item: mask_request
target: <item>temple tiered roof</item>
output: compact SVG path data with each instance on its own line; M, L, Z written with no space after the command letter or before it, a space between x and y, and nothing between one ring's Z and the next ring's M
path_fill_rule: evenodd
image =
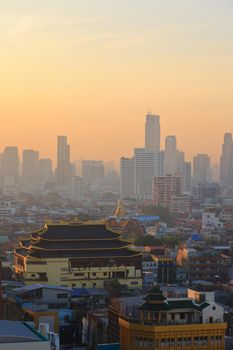
M122 239L120 234L106 227L105 224L78 224L45 225L44 229L32 233L26 238L20 240L18 245L15 250L17 254L33 258L50 258L58 257L87 258L91 257L93 258L130 257L142 255L140 253L130 250L131 243Z

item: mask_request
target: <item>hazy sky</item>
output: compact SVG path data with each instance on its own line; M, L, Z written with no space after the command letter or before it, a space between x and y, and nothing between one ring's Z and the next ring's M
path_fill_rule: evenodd
M0 113L1 117L0 140L0 151L6 145L17 145L21 148L32 148L41 150L41 156L55 157L57 134L64 134L68 136L72 151L72 158L116 160L123 155L131 156L133 147L142 146L144 142L144 125L147 108L161 115L162 139L169 134L176 134L179 148L185 151L189 160L195 152L208 152L214 161L218 161L224 131L233 131L233 0L227 0L19 0L0 0Z

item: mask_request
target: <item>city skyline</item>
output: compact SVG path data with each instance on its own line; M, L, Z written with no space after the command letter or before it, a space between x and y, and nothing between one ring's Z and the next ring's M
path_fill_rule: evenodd
M51 159L53 165L54 171L58 163L57 152L57 139L62 138L69 139L69 136L62 134L56 135L56 136L54 143L54 147L55 149L51 156L46 152L42 154L40 149L36 149L32 147L27 148L22 145L12 145L8 143L3 146L0 152L4 152L4 149L9 147L13 148L17 148L18 152L19 160L22 164L25 151L30 151L38 153L41 159ZM77 155L77 157L70 155L75 154L70 141L69 149L69 153L70 161L74 162L86 160L103 161L106 163L113 161L117 169L120 165L120 161L122 157L129 157L133 156L133 150L139 148L143 148L146 140L146 135L144 129L144 140L140 146L133 145L132 149L130 149L128 154L124 153L120 155L120 158L114 159L113 157L108 159L101 158L94 158L91 153L89 157L85 157L84 153L82 157ZM208 153L202 150L193 154L190 154L190 158L188 157L185 149L182 149L183 156L186 161L193 163L194 159L197 155L203 154L207 154L210 158L211 164L212 166L216 165L220 166L221 161L222 143L223 145L225 135L231 135L233 132L228 131L223 134L221 139L219 153L218 157L214 158L211 157L211 153ZM179 145L183 143L178 141L176 135L165 135L164 139L159 136L159 144L162 151L166 151L166 144L167 140L175 138L174 139ZM161 117L159 115L155 115L148 112L144 117L144 118L149 116L153 118ZM142 128L142 134L143 132L143 126Z
M223 133L232 131L232 103L231 92L233 88L232 50L233 24L231 20L232 1L188 1L180 0L175 3L169 0L163 2L147 0L147 7L143 1L122 1L96 1L88 2L59 0L55 7L43 1L37 3L23 0L19 6L16 0L10 2L2 1L0 5L0 39L3 47L0 63L1 82L0 86L2 123L1 127L0 150L6 145L19 145L20 148L39 149L42 157L48 156L54 160L56 147L52 141L60 134L67 135L72 146L72 159L81 158L91 159L119 160L122 155L130 155L131 148L142 146L144 142L142 128L148 104L151 111L161 116L162 127L161 132L163 141L166 135L176 135L179 147L185 150L189 161L195 153L208 153L214 162L219 159Z
M18 147L19 154L23 154L23 150L34 150L40 153L41 158L50 158L53 162L53 166L55 166L57 157L56 150L56 140L58 135L66 135L69 139L71 147L71 157L72 161L81 160L102 160L106 162L113 161L118 167L122 156L133 156L132 149L144 146L144 138L143 123L145 116L142 117L141 124L140 137L135 140L135 144L125 144L125 149L123 150L121 146L116 149L113 149L110 154L106 154L106 147L100 151L96 152L95 148L99 147L98 140L98 135L93 135L92 142L96 141L97 147L92 143L93 147L89 150L90 142L82 141L82 148L78 149L77 146L77 137L74 136L72 132L68 134L62 133L54 135L53 140L55 142L49 142L48 146L44 147L43 141L35 141L35 137L32 142L19 142L19 143L7 141L11 139L11 137L7 137L5 142L4 134L0 142L0 150L3 151L5 147ZM186 160L192 162L193 158L196 154L205 153L210 156L212 164L220 164L221 149L223 138L225 133L233 133L233 128L226 130L221 134L219 139L215 140L214 146L216 147L216 152L213 153L213 145L209 143L208 147L202 148L200 146L204 139L202 140L198 137L197 148L193 148L193 152L185 148L184 140L177 137L177 134L169 134L165 135L163 131L163 124L161 130L162 137L161 138L161 149L165 150L165 144L167 136L175 136L180 147L185 153ZM190 134L186 134L184 139L189 135L191 140L193 135L190 131ZM121 137L121 143L128 140L127 135L124 141ZM122 153L118 150L122 149Z
M233 350L233 37L233 0L55 0L0 0L0 113L1 117L0 138L0 349L20 350L107 349L121 350L170 349Z

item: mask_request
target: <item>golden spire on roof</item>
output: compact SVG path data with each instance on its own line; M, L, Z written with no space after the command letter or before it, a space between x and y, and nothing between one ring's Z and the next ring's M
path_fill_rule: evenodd
M118 205L114 213L114 216L117 217L125 217L126 215L126 213L123 207L123 205L120 199L118 202Z

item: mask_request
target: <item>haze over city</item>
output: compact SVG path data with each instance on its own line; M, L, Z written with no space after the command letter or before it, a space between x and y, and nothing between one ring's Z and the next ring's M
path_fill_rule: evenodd
M232 1L170 1L149 0L145 1L68 1L60 0L55 3L44 1L12 1L0 2L0 37L2 49L0 60L1 81L0 85L1 127L0 150L7 145L18 145L20 149L29 148L38 149L43 157L49 157L55 160L56 154L56 135L66 134L72 147L72 159L79 158L113 160L117 162L122 155L131 155L133 147L143 146L144 136L143 132L144 120L148 107L152 112L161 116L162 128L162 140L169 134L176 135L179 147L186 152L187 159L191 160L194 154L204 152L209 154L213 162L218 162L224 132L232 130L233 53L232 44L233 40Z
M0 138L0 350L200 350L233 350L233 68L233 0L0 0L0 113L1 117Z

